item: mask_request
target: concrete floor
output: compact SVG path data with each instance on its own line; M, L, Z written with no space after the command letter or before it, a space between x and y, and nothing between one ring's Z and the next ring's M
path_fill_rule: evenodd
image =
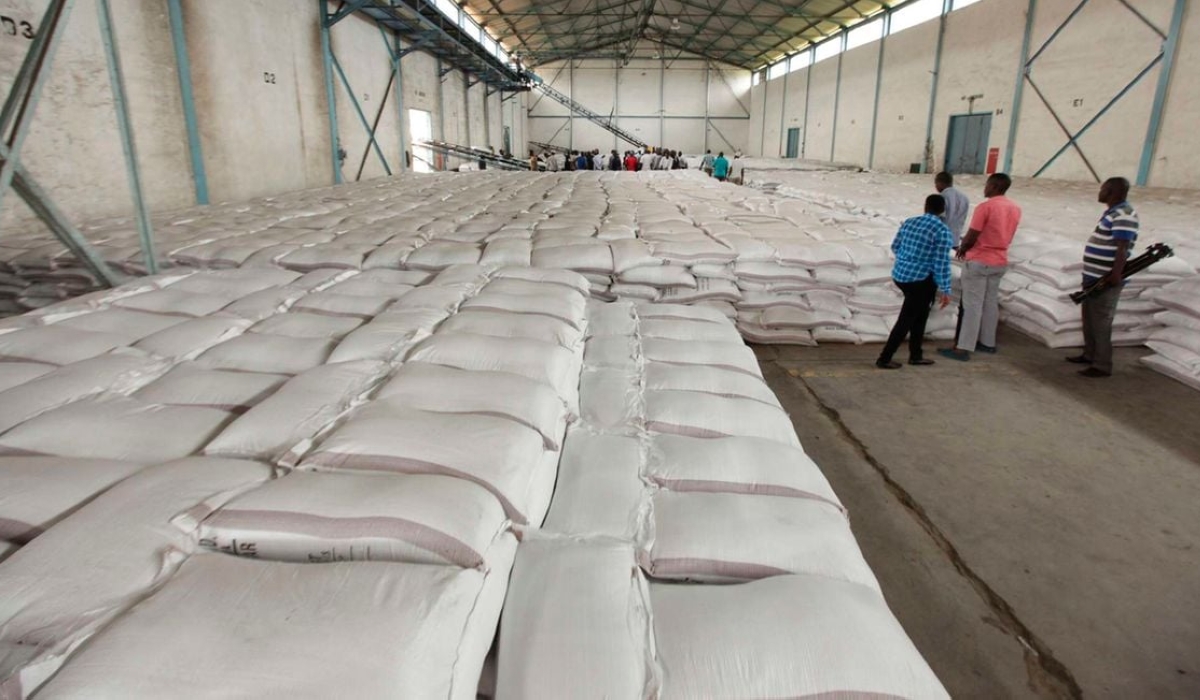
M1012 331L1001 329L999 355L884 372L871 366L879 346L757 347L764 375L792 417L805 448L820 465L850 512L855 533L896 614L954 698L1088 697L1093 698L1200 698L1200 394L1137 364L1145 349L1118 350L1116 376L1099 381L1078 377L1062 351L1049 350Z

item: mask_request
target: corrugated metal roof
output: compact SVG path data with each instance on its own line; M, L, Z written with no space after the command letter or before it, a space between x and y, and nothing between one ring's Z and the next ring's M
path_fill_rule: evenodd
M671 57L685 53L754 70L874 16L886 8L903 4L900 0L467 0L465 8L528 67L569 58L603 58L624 61L653 54Z

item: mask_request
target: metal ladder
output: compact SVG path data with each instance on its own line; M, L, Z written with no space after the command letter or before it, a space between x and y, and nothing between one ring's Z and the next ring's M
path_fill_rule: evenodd
M622 139L640 148L646 148L647 144L614 124L611 118L596 113L575 101L570 97L556 90L543 82L534 83L534 88L542 92L548 97L565 106L574 114L582 117L598 125Z

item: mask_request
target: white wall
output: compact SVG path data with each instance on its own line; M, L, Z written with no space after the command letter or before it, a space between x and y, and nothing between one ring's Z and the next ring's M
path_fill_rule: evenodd
M776 78L753 89L750 152L774 157L784 152L786 127L801 127L806 158L855 163L886 171L908 171L911 164L924 162L927 132L931 132L933 168L941 168L951 116L968 113L968 96L981 95L971 106L974 112L993 114L989 147L1000 148L999 163L1004 163L1029 0L984 0L946 15L940 70L935 73L939 20L930 21L842 54L841 80L837 81L837 56L787 76ZM1118 1L1090 1L1036 60L1029 74L1068 129L1076 132L1161 51L1162 40ZM1185 13L1160 136L1147 184L1168 187L1200 187L1200 135L1194 126L1200 103L1200 9L1190 2ZM1141 158L1160 68L1155 68L1077 141L1100 178L1119 174L1134 179ZM1032 175L1048 163L1068 138L1028 82L1024 90L1012 156L1014 174ZM1044 44L1078 3L1072 2L1037 2L1031 37L1031 54ZM1093 179L1081 156L1070 148L1044 170L1042 177L1075 180ZM1137 9L1164 31L1169 28L1174 0L1139 0ZM883 56L877 121L873 119L879 51ZM935 79L938 87L931 124L929 113ZM835 99L839 105L835 136L832 111ZM872 132L876 142L873 163L869 163Z
M317 3L306 0L187 0L182 4L200 135L211 201L236 200L331 184L334 177ZM132 210L94 0L78 0L68 20L24 154L23 163L68 215L76 221L128 213ZM145 194L152 211L194 205L195 194L166 2L143 0L111 0ZM369 124L380 114L376 138L392 172L400 172L409 146L394 85L379 111L393 66L376 24L354 15L332 27L330 40ZM471 87L469 109L463 75L455 70L438 80L436 59L418 50L402 59L403 107L432 111L435 133L444 121L447 141L502 148L500 94L491 94L485 116L483 82ZM340 168L345 180L354 180L368 144L367 135L344 87L334 74L339 143L348 155ZM7 92L31 42L22 36L0 35L0 88ZM0 15L37 27L48 0L0 0ZM0 224L7 228L31 221L34 215L10 192L5 198ZM385 169L372 148L363 167L362 178L385 176ZM523 117L507 123L523 131Z
M662 59L634 59L624 66L609 60L582 60L545 64L536 70L547 84L596 113L614 118L618 126L646 143L689 153L747 148L750 117L750 72L717 65L696 58L668 56ZM536 90L526 97L529 139L577 149L627 150L629 145L601 127L581 117L572 117L569 110Z

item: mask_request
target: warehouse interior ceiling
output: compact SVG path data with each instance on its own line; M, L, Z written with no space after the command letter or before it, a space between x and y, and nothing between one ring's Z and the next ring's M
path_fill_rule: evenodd
M685 53L751 70L758 69L779 58L798 51L876 15L886 9L904 4L903 0L467 0L466 9L528 67L575 58L602 58L625 62L638 57L673 58Z

